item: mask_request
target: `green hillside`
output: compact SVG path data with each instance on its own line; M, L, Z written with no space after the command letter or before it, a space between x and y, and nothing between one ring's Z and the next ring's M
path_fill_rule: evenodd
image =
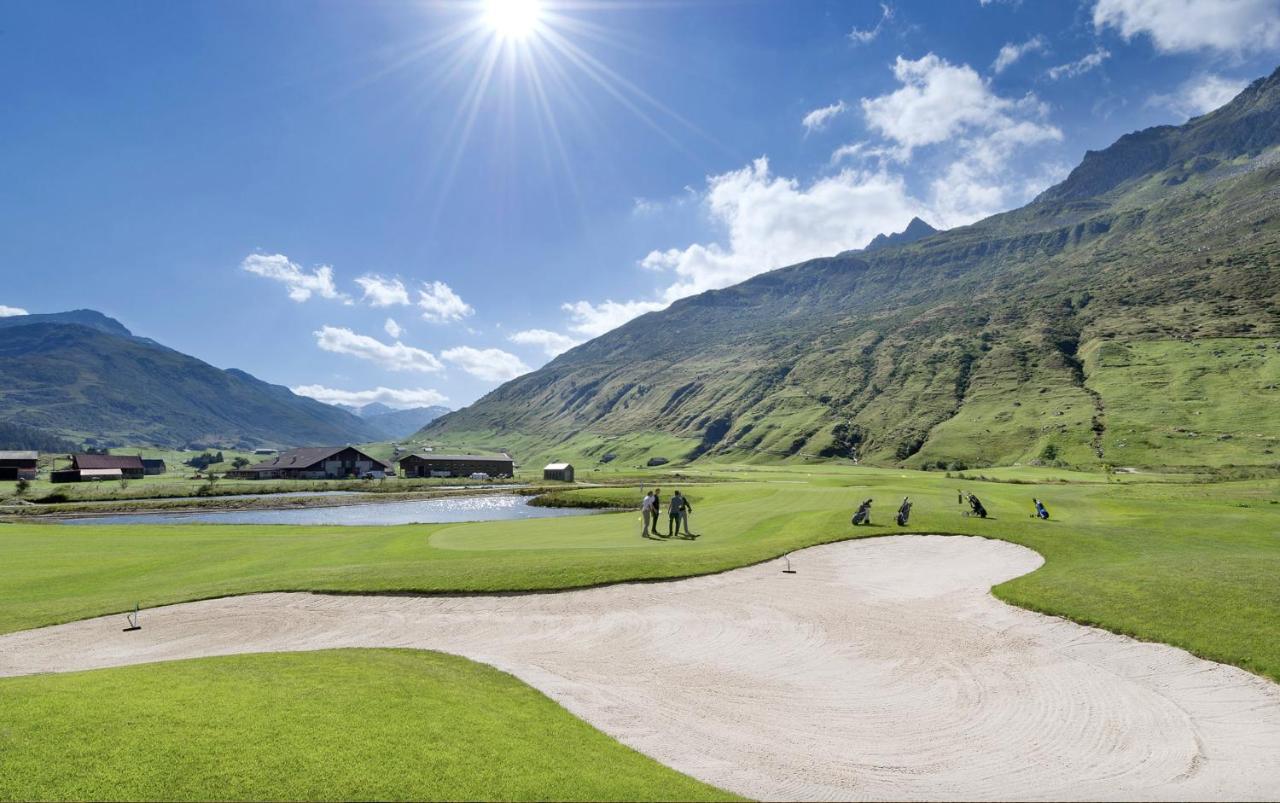
M250 447L345 443L379 439L378 431L350 413L292 393L288 388L271 385L238 370L223 370L144 338L135 337L116 321L89 310L70 313L8 317L0 325L0 421L49 437L107 445L149 445L174 448L194 444Z
M1266 413L1280 400L1276 345L1280 345L1280 80L1280 72L1255 82L1225 107L1178 127L1164 126L1124 136L1108 149L1089 153L1068 178L1025 207L953 230L775 270L735 286L684 299L588 342L428 426L418 437L449 443L476 442L513 448L525 463L554 456L585 461L732 457L738 460L831 458L931 468L1025 463L1055 465L1274 465L1280 418Z

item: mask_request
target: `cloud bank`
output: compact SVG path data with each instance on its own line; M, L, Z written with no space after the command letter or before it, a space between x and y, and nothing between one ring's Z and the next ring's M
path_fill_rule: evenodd
M370 336L358 334L347 328L326 325L314 333L319 348L326 351L355 357L375 364L389 371L435 372L443 370L443 364L430 352L403 344L398 340L391 344L384 343Z
M327 299L350 301L349 297L337 290L333 275L333 270L330 266L322 265L309 272L282 254L253 254L242 260L241 267L245 271L283 284L286 288L290 299L299 303L307 301L314 294Z
M442 404L449 399L437 390L424 388L412 389L393 389L380 386L370 390L350 391L331 388L316 384L291 387L292 392L330 404L339 404L358 407L377 402L398 409L404 409Z

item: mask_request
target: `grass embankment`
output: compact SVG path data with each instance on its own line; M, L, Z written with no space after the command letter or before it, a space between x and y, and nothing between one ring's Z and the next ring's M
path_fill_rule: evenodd
M1032 485L962 482L932 473L823 467L724 469L713 472L726 482L685 488L694 506L695 541L653 541L640 538L636 513L528 521L394 527L215 526L209 525L55 527L19 524L0 527L0 631L10 631L130 609L208 597L273 590L352 592L476 592L567 588L622 581L679 577L734 568L815 544L852 537L908 532L972 534L1000 538L1028 546L1047 557L1045 568L996 588L997 595L1012 603L1151 640L1164 641L1280 680L1280 495L1280 482L1264 481L1213 484L1096 482ZM955 496L959 486L979 493L993 514L989 520L963 517ZM874 527L852 529L847 521L853 507L867 496L875 498ZM577 491L612 505L640 495L638 488ZM905 494L917 502L909 528L893 527L890 515ZM1029 519L1032 495L1046 499L1054 517L1049 523ZM676 485L657 476L668 498Z
M453 656L411 650L335 650L318 652L230 656L78 673L3 679L0 687L0 799L112 799L116 800L293 799L708 800L732 797L674 771L622 745L579 720L551 700L506 673Z

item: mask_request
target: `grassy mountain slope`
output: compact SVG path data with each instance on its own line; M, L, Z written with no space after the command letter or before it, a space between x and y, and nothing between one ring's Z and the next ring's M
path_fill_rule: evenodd
M766 273L735 286L678 301L561 355L545 367L503 385L470 407L441 418L420 433L427 439L509 445L526 461L559 455L589 462L611 454L630 460L654 454L659 439L668 459L731 455L738 459L833 457L915 466L987 465L1038 461L1056 464L1272 464L1279 420L1256 413L1259 405L1280 401L1274 363L1280 323L1280 71L1251 85L1226 107L1177 127L1164 126L1125 136L1105 151L1090 152L1068 178L1025 207L902 245L847 253ZM1187 435L1190 406L1202 412L1195 439Z
M240 370L222 370L143 338L133 337L121 324L103 316L94 322L81 311L64 318L57 315L26 316L37 320L25 324L22 317L5 319L0 336L0 421L17 423L78 441L87 439L100 443L177 447L192 443L223 445L276 446L341 443L378 439L379 433L354 415L263 382Z

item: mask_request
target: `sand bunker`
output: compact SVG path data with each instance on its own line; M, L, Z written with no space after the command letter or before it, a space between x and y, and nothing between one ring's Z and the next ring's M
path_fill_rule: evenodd
M964 537L900 536L822 546L792 556L798 574L782 574L780 561L693 580L536 595L430 598L263 594L144 610L142 632L121 633L122 617L114 616L0 637L0 675L74 670L233 653L383 646L426 648L456 653L508 670L609 734L678 770L749 797L791 799L1274 799L1280 796L1280 686L1170 647L1144 643L1006 606L988 595L989 586L1039 567L1039 555L1009 543Z

